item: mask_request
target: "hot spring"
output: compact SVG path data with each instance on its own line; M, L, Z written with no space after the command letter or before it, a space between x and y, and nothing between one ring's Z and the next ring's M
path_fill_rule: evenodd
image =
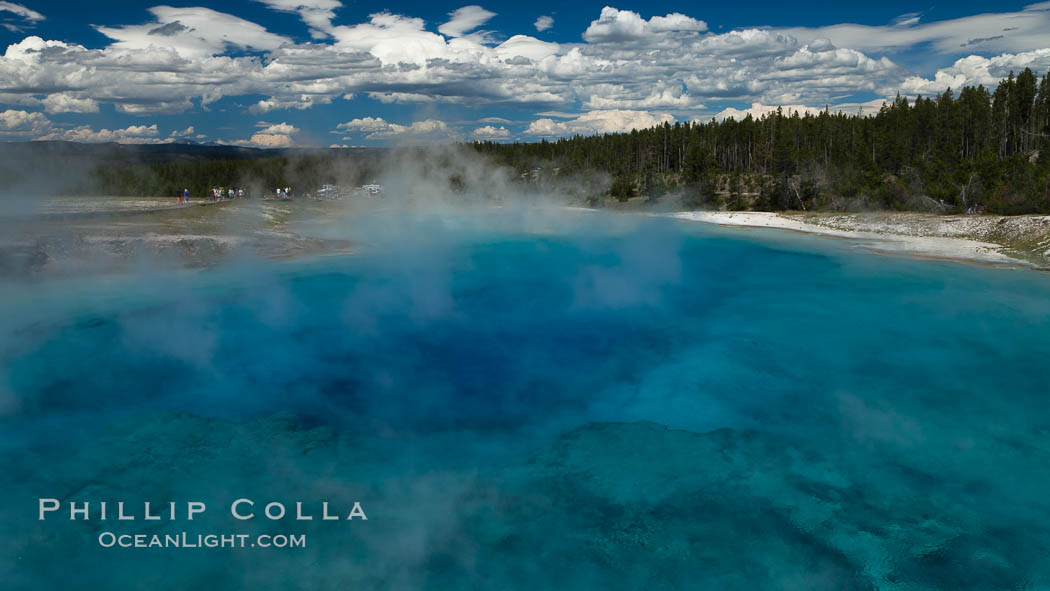
M6 589L230 589L1013 589L1050 587L1050 280L1039 272L874 255L847 242L766 230L723 229L680 220L507 207L499 210L367 214L344 224L316 224L315 237L352 239L350 252L274 260L249 257L200 270L170 268L6 281L0 289L0 447L0 579ZM104 547L98 540L104 535L306 535L304 548ZM99 519L102 502L123 502L136 520ZM228 506L239 498L253 501L256 519L234 519ZM368 519L322 520L322 502L342 518L359 502ZM143 503L164 510L176 502L176 519L144 520ZM70 519L68 504L90 503L91 519ZM56 499L63 508L39 520L39 499ZM261 516L270 501L288 509L283 520ZM207 512L186 520L187 502L207 503ZM314 520L293 519L297 501Z

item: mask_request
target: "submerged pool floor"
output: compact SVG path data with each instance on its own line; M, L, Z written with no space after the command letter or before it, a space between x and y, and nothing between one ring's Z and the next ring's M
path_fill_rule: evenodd
M762 231L727 230L665 220L610 221L601 217L551 227L422 216L390 228L375 224L366 249L344 256L6 286L0 294L6 313L0 324L0 471L0 580L10 589L312 588L319 589L1038 589L1050 584L1050 281L1043 273L876 256L853 250L848 243ZM104 548L97 541L104 534L307 534L306 548ZM69 520L68 502L124 501L141 515L135 521ZM271 500L320 516L322 501L344 516L359 501L368 520L269 520L260 513ZM143 502L179 506L177 519L142 520ZM259 515L243 522L230 516L229 504L251 498ZM64 508L39 521L38 498L59 498ZM207 512L190 522L183 513L186 501L207 502Z

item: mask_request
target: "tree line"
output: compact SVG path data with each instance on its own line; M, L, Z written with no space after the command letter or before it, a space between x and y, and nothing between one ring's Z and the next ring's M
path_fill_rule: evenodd
M375 168L376 157L330 155L293 157L283 156L247 159L177 161L117 166L105 165L96 167L86 179L80 193L90 186L95 194L164 196L177 194L186 188L195 196L207 195L213 187L243 187L255 196L271 194L275 187L291 187L296 194L311 193L326 184L357 186L367 181Z
M779 109L760 117L667 124L630 132L527 143L474 142L475 149L519 170L558 169L559 176L595 169L611 175L609 193L622 199L640 195L654 197L669 191L680 192L698 205L766 209L906 209L1006 213L1050 213L1050 72L1040 80L1028 67L1015 77L1013 72L992 91L977 85L911 101L899 95L876 113L786 113Z
M787 113L780 109L759 117L667 124L629 132L528 143L475 142L466 147L516 171L524 182L567 180L556 189L584 198L680 195L686 206L735 209L879 209L1005 213L1050 213L1050 73L1040 79L1028 68L999 82L993 92L980 85L911 100L898 96L875 113ZM25 194L133 195L172 196L187 188L194 196L207 195L213 187L242 187L259 194L290 185L297 193L310 192L325 184L360 185L383 168L385 150L234 151L219 147L112 148L30 142L1 146L0 171L5 175L7 191ZM451 171L451 188L470 190L462 185Z
M80 144L65 142L20 142L0 145L0 174L6 179L0 195L9 193L14 196L89 195L146 196L175 196L187 188L194 197L206 196L216 187L241 187L256 195L271 194L275 187L292 187L296 193L312 192L325 184L359 185L372 177L385 150L337 150L315 149L285 150L236 150L223 146L174 145L158 146Z

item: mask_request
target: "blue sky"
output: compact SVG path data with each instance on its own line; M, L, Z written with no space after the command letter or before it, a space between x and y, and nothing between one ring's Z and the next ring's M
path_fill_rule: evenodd
M159 4L0 1L0 39L7 51L0 58L0 140L63 139L77 141L165 142L182 141L217 142L264 147L389 144L478 139L531 141L568 135L622 131L666 121L685 121L762 113L775 107L873 112L886 97L935 93L965 84L991 84L1011 71L1031 67L1042 75L1050 66L1050 2L912 4L908 3L768 2L701 4L662 1L641 3L365 3L334 0L242 0Z

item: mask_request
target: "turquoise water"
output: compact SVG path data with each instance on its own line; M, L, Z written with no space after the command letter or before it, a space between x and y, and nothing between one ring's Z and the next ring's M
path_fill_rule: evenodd
M728 230L693 223L587 214L517 212L373 217L318 231L365 238L357 254L278 262L249 261L208 270L49 280L3 285L0 327L0 471L0 576L5 588L629 589L1036 589L1050 587L1050 278L1043 273L870 255L845 242L769 231ZM207 501L208 512L194 521L37 520L38 497L80 501ZM307 548L188 549L102 548L96 538L103 533L307 533ZM239 497L316 507L327 500L344 514L358 500L368 521L232 520L226 508Z

